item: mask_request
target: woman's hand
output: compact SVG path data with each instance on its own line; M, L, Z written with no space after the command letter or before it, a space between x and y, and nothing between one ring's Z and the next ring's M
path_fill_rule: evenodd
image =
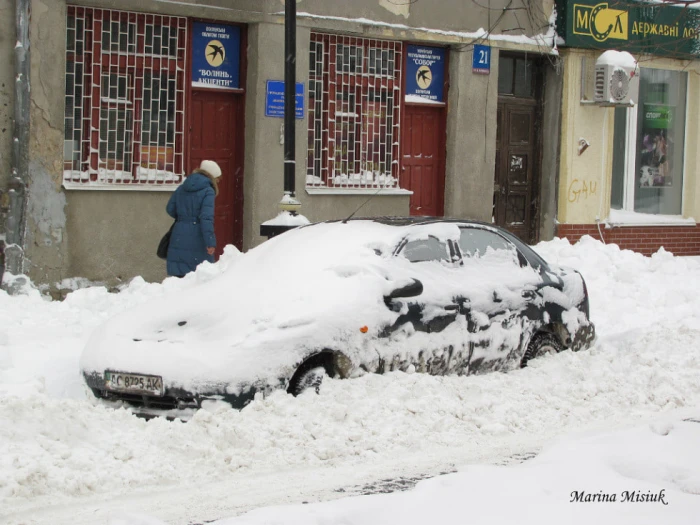
M215 251L215 247L207 247L207 251L208 255L214 255Z

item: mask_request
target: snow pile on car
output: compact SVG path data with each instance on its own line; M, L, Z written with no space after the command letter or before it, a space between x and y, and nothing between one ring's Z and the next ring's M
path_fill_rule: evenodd
M376 350L367 342L404 313L388 309L383 298L393 290L418 278L423 284L422 302L439 306L453 304L458 296L467 298L472 312L485 316L501 310L518 313L526 304L521 290L542 280L538 272L529 266L519 267L514 253L495 253L478 260L467 260L462 268L436 262L412 263L402 257L393 257L393 251L401 240L425 239L429 234L443 241L460 239L458 225L445 223L399 227L369 221L318 224L295 230L265 243L231 262L226 269L209 281L176 294L165 295L116 317L94 333L80 362L83 369L100 375L107 369L162 376L171 385L193 392L238 394L256 384L275 386L289 379L298 365L313 353L327 349L343 352L356 363L376 360ZM456 323L441 334L399 334L386 344L399 347L404 358L430 348L443 349L465 344L465 329ZM493 341L484 358L496 358L502 343L518 348L521 326L496 323L474 337ZM575 310L575 303L562 296L566 310ZM436 317L446 312L436 308L428 313ZM368 336L359 329L368 326Z

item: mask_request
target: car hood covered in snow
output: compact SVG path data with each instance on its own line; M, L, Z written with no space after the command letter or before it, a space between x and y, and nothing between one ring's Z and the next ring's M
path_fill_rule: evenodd
M400 314L387 308L383 298L393 290L419 278L426 290L419 298L426 303L447 304L458 294L467 293L473 310L488 315L493 308L523 308L522 288L537 285L543 279L539 272L529 266L517 269L510 261L493 261L487 265L470 261L461 266L431 262L413 264L401 257L392 256L395 246L403 239L437 234L444 239L459 239L459 228L454 224L396 227L369 221L350 221L346 223L323 223L297 229L275 238L236 258L212 280L149 302L111 319L92 335L80 360L84 373L102 374L106 370L161 375L167 385L195 392L225 391L234 395L252 384L271 384L287 379L296 366L312 353L327 349L343 351L352 360L363 361L368 353L376 353L373 347L381 330L394 323ZM469 290L454 290L450 285L450 272L474 272ZM493 282L498 282L499 303L493 303ZM563 299L565 309L575 306L575 300Z

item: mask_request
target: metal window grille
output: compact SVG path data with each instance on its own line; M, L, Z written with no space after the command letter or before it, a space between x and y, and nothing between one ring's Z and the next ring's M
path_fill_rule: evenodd
M308 116L307 187L360 188L399 188L399 156L402 46L400 42L312 33L310 45Z
M103 9L69 6L67 15L64 168L64 184L76 186L123 186L127 184L160 188L181 182L184 176L184 145L187 18Z

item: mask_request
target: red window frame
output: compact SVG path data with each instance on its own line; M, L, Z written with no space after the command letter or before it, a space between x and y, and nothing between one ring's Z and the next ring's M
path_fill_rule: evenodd
M310 81L308 103L308 126L307 187L360 188L399 188L399 153L402 92L403 46L401 42L311 32ZM356 50L340 58L337 51L349 48ZM322 60L318 59L319 46L322 51ZM379 62L373 59L378 51ZM381 60L386 56L386 66ZM316 95L321 92L321 102Z
M68 6L67 60L66 75L73 75L73 94L67 93L66 97L73 97L73 108L80 103L82 116L80 124L75 121L76 113L66 112L66 130L80 128L80 143L77 148L71 136L72 155L64 162L64 185L72 187L113 186L163 187L176 185L183 180L185 167L184 137L186 96L187 19L183 17L74 6ZM101 153L110 148L110 135L119 136L118 130L106 129L101 113L130 108L131 122L124 111L124 136L129 136L129 141L123 141L121 159L101 158ZM127 76L127 97L116 99L104 94L103 75ZM144 117L154 120L154 107L158 115L157 146L149 133L149 145L142 145ZM82 64L80 102L76 94L76 68L69 63ZM105 24L118 24L119 33L115 41L113 31L102 32ZM161 86L164 73L169 82L165 89ZM78 30L78 20L82 21L82 34ZM152 103L149 108L144 108L146 99ZM105 37L110 49L103 49ZM161 108L164 94L166 108ZM145 81L150 73L150 83Z

